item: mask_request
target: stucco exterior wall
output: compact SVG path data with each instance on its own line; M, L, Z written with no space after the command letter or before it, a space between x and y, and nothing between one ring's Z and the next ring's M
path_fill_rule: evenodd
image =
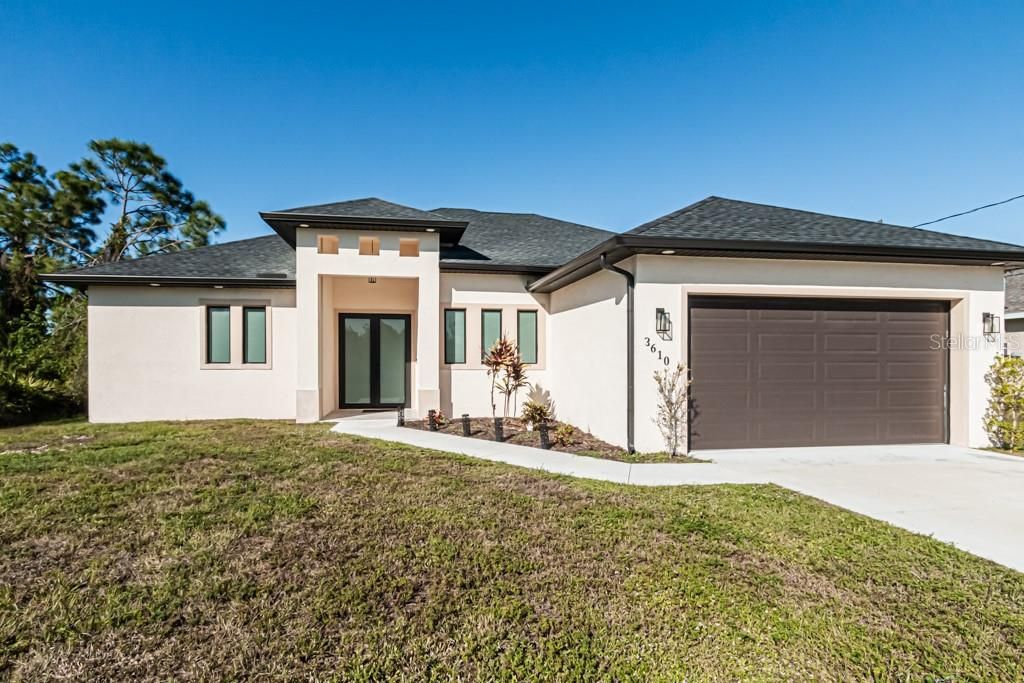
M89 419L94 422L239 418L290 419L295 418L296 314L294 289L235 289L151 287L94 287L88 289ZM268 352L270 362L265 366L247 367L235 362L227 366L208 366L203 362L205 305L231 305L266 305L268 309ZM241 358L240 309L233 308L232 342L234 359Z
M951 335L955 341L950 360L950 439L956 445L983 446L989 444L981 422L989 397L984 375L1002 346L998 335L987 339L982 333L982 312L997 313L1003 309L1003 273L1001 268L904 264L680 257L674 256L642 256L638 260L636 313L637 317L636 412L637 448L645 451L662 449L661 439L651 421L657 402L652 375L657 366L658 356L643 345L646 337L658 341L658 348L673 359L687 360L686 314L689 296L713 294L887 298L947 300L951 302ZM669 311L674 324L671 341L658 339L655 330L655 309L661 307Z
M622 275L602 271L551 293L550 302L548 363L551 393L556 406L556 416L607 441L625 446L627 438L626 415L626 281ZM629 270L635 268L635 258L617 264ZM638 430L643 418L637 417Z
M481 361L481 310L502 310L502 330L514 344L517 340L517 312L521 310L536 310L538 314L538 363L527 365L527 379L539 393L546 395L549 391L549 337L548 294L530 294L526 289L528 281L527 277L516 275L463 273L442 273L440 277L440 305L437 315L441 321L438 362L440 366L441 408L447 416L466 414L474 416L491 416L490 380ZM450 308L466 310L466 362L462 364L444 364L444 349L443 310ZM529 392L520 392L515 405L517 415ZM496 395L495 399L501 412L501 399Z

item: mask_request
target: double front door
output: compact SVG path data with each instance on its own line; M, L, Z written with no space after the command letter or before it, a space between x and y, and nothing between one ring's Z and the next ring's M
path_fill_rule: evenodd
M409 389L411 349L410 340L411 316L396 314L367 314L341 313L339 317L340 404L342 408L394 408L407 405Z

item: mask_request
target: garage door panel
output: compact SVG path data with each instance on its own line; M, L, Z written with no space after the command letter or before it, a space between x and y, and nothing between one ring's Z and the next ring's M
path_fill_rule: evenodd
M879 389L856 390L838 389L836 390L824 390L824 408L834 411L849 410L878 410L882 408L883 395Z
M759 380L779 383L788 382L792 383L813 381L817 378L818 366L812 359L798 362L776 362L764 361L760 363L752 361L757 370L757 376Z
M728 297L692 297L690 314L693 417L690 440L695 448L732 448L783 446L943 442L946 436L945 391L948 369L948 355L936 341L948 333L948 304L944 302L819 299L771 299Z
M740 353L745 354L751 352L750 336L745 329L734 332L720 332L713 334L696 334L691 337L691 344L694 351L701 353L727 355Z
M761 352L802 353L815 352L817 339L814 334L786 332L773 332L757 334L757 350Z
M876 382L880 379L882 372L879 361L835 361L829 360L824 362L825 371L824 375L826 380L833 381L856 382Z

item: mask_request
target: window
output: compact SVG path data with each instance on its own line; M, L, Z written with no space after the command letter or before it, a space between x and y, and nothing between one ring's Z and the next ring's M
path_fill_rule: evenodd
M230 363L231 357L230 328L230 308L226 306L208 306L207 310L206 332L207 352L207 362L212 364L219 363Z
M534 310L519 310L517 316L517 338L520 356L523 362L529 364L537 364L538 348L538 331L537 327L538 313Z
M444 313L444 363L449 364L460 364L466 362L465 354L466 348L466 311L458 309L446 309Z
M359 255L379 255L380 251L380 242L378 238L370 237L359 237Z
M399 257L415 257L419 256L419 240L415 239L399 239Z
M501 337L502 323L502 312L499 310L483 310L481 313L481 357L484 357L491 348Z
M267 362L266 343L266 307L243 307L243 363L252 364L263 364Z
M336 236L326 235L320 235L318 238L318 253L323 254L337 254L339 249L339 240Z

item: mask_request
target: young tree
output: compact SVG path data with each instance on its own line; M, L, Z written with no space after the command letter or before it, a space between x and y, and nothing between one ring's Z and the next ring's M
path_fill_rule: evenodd
M504 396L503 417L508 418L510 405L515 411L515 403L512 398L517 397L518 391L530 385L526 378L525 366L515 345L503 334L490 348L482 361L491 379L491 394L492 416L496 417L495 389Z
M71 166L69 171L84 182L99 188L99 195L113 214L109 233L99 250L87 256L94 262L108 262L207 245L211 236L224 229L225 222L205 201L197 200L192 193L184 189L182 182L167 170L166 161L147 144L113 138L104 140L93 140L88 145L92 155Z
M679 362L675 367L663 369L654 373L658 398L657 413L654 421L662 435L668 450L673 457L679 454L681 449L685 452L686 431L690 383L689 370L685 364Z

